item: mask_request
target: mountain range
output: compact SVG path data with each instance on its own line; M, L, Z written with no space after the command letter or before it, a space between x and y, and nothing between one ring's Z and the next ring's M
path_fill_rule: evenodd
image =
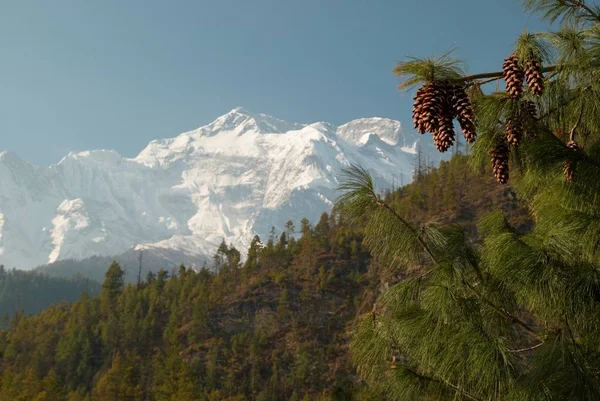
M236 108L207 125L172 138L152 141L135 158L126 158L111 150L96 150L68 154L59 163L46 167L35 166L10 152L0 152L0 264L26 269L66 259L82 259L94 256L107 256L140 250L174 263L197 265L213 254L222 239L244 252L254 235L267 236L272 226L282 230L288 219L298 224L305 217L314 222L322 212L331 210L342 170L350 164L360 164L369 170L380 188L389 188L410 182L418 146L427 154L436 155L429 137L403 131L400 121L382 118L362 118L337 126L324 122L297 124Z

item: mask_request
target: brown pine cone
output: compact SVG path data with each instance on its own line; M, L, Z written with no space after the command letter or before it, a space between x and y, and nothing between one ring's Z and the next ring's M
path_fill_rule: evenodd
M453 122L454 116L452 101L453 91L453 85L440 85L440 94L441 104L440 113L438 116L438 127L433 134L434 143L438 151L445 152L453 145L455 138L454 126Z
M453 116L457 118L462 131L465 138L468 143L473 143L476 138L476 134L474 122L474 115L470 100L463 86L455 85L451 88L450 104Z
M422 135L426 132L435 132L439 125L439 116L442 112L444 97L444 92L442 86L435 82L429 82L417 91L413 108L413 122L415 127Z
M506 135L506 139L509 144L515 147L519 145L522 136L523 130L523 125L521 120L517 118L511 118L507 120L505 125Z
M542 71L541 66L538 60L532 59L527 64L525 74L527 84L533 94L540 97L543 93L544 87L544 77Z
M436 149L440 152L445 152L454 144L455 136L453 121L452 115L445 114L440 120L440 124L437 130L433 135L434 142Z
M574 175L575 163L571 161L565 161L563 164L563 173L567 181L571 182L574 178ZM571 140L566 144L568 148L574 151L579 151L580 149L578 145L575 141Z
M497 181L502 184L507 184L509 177L509 152L508 148L504 142L501 142L491 149L489 153L491 157L492 167L494 175Z
M459 120L459 124L460 124L463 135L468 143L474 143L476 139L477 136L474 123L470 120L467 120L463 121Z
M503 77L506 83L506 88L507 92L511 98L520 98L523 93L523 85L524 73L518 62L518 57L515 53L506 59L503 65Z
M421 116L423 102L423 98L425 95L425 86L421 86L417 91L413 99L414 99L413 109L412 113L414 128L417 129L419 128L420 114ZM420 132L422 135L425 132Z

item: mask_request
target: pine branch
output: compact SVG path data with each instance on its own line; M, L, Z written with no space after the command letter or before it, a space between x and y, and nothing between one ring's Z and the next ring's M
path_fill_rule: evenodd
M427 244L417 230L399 215L388 205L386 203L379 200L375 197L375 202L377 206L382 207L389 212L400 222L412 231L420 244L428 255L434 264L439 264L435 257L431 250ZM425 274L428 274L432 271L430 271Z
M492 82L503 77L503 71L496 71L498 72L493 72L474 74L453 79L454 81L461 82L469 82L481 79L494 78L488 82ZM541 68L542 73L554 71L562 66L556 65L551 65Z
M540 342L540 343L530 347L514 350L508 350L511 352L516 353L520 353L530 351L536 349L541 346L545 344L545 342Z
M430 274L434 271L434 269L430 269L419 276L418 275L417 280L420 280L424 278Z
M575 136L575 132L581 122L583 114L584 107L583 106L583 102L580 107L580 111L578 117L578 118L575 124L570 131L569 138L570 141L574 141Z
M470 284L465 282L465 283L471 290L476 297L484 303L489 306L495 311L509 320L517 324L535 337L539 339L539 334L532 328L526 323L501 307L488 300L484 297Z
M546 113L543 114L538 117L538 120L543 120L543 119L548 117L552 114L556 112L560 109L564 107L564 105L559 106L561 107L558 106L548 109Z
M470 81L465 85L467 86L476 85L474 84L483 85L497 81L503 78L502 76L498 76L500 77L495 77L482 81L477 82L475 81Z
M581 19L586 19L590 21L600 22L600 15L594 11L591 7L587 6L583 0L562 0L558 1L538 0L525 0L524 3L526 9L533 11L542 13L542 19L553 23L560 18L563 23L575 22Z
M483 400L469 393L465 390L445 380L432 377L426 376L415 371L405 366L402 367L418 378L424 380L429 381L447 386L469 399L473 401L483 401Z
M576 340L570 325L569 322L568 316L565 312L565 322L569 336L569 337L573 344L575 348L578 348L579 346Z
M439 264L425 239L420 235L419 231L399 215L395 211L379 198L375 191L372 177L364 168L357 165L353 165L343 171L345 178L337 189L344 192L335 203L346 220L351 224L359 223L367 211L371 212L370 217L365 227L365 244L370 248L371 252L384 260L386 265L393 266L399 259L408 258L416 261L422 253L426 253L435 265Z
M538 120L542 120L547 117L561 109L564 109L574 101L578 98L574 96L569 97L571 98L565 99L564 98L564 103L560 104L548 109L546 112L538 117ZM591 85L588 85L581 90L585 91L591 89ZM549 75L546 79L550 79ZM580 117L578 118L581 118L581 114Z
M587 12L591 18L591 19L596 21L597 23L600 22L600 15L596 14L593 10L582 1L576 1L575 7L581 8Z

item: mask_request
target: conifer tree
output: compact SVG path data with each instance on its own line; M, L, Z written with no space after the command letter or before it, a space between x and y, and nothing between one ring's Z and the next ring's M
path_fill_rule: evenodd
M288 238L290 237L294 234L295 230L295 225L293 221L292 220L288 220L285 225L285 231L287 234Z
M216 252L214 256L213 254L213 260L214 268L217 273L220 272L223 267L225 262L225 258L227 254L229 249L224 239L223 239L220 244Z
M107 271L105 276L105 280L102 287L101 301L103 313L110 313L114 308L118 297L122 292L124 285L124 272L117 262L113 262Z
M243 267L247 270L254 270L258 266L259 262L259 257L258 259L259 251L261 246L261 242L259 236L255 235L251 242L246 260Z
M156 280L156 276L152 271L148 271L145 282L147 284L151 284Z
M364 242L378 262L405 277L380 296L371 313L363 317L353 330L351 349L354 363L364 379L396 400L419 400L442 399L485 401L508 400L600 400L600 212L600 80L600 8L585 1L545 0L525 0L526 9L540 13L545 20L562 22L559 31L539 34L524 33L518 40L502 71L469 76L448 53L437 59L401 61L394 72L405 79L400 88L423 84L428 90L418 93L415 105L415 125L438 136L435 141L446 143L437 129L446 116L439 113L446 87L458 85L468 89L496 79L506 79L507 92L483 93L471 98L477 137L473 145L472 164L477 168L490 161L491 149L495 175L500 183L510 182L523 202L529 206L536 227L523 233L510 226L500 210L482 218L479 228L484 243L474 244L460 227L426 223L421 226L412 224L378 198L369 173L358 165L347 170L338 207L350 222L366 221ZM530 112L532 103L538 113Z
M237 270L240 266L241 259L241 255L239 251L233 246L231 246L227 251L226 256L227 264L227 268L229 271L233 270Z

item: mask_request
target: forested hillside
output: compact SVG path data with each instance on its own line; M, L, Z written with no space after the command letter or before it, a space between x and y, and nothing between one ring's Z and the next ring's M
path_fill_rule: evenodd
M511 187L497 183L493 176L491 168L482 166L477 169L479 173L474 173L469 156L458 154L448 161L442 161L438 169L430 169L422 167L416 171L414 182L386 196L386 200L402 217L418 225L434 221L440 224L449 223L456 223L464 227L471 233L475 235L477 218L487 212L498 209L502 210L512 225L523 230L531 229L531 219L525 205L519 203L516 193Z
M125 282L129 282L133 283L137 282L140 263L139 259L140 253L132 250L115 256L94 256L80 260L72 259L63 259L50 264L39 266L35 270L52 276L69 278L75 275L80 275L99 282L103 281L106 269L113 261L117 261L125 272L124 276ZM149 271L157 271L162 268L170 270L179 265L156 256L148 252L142 253L142 275L144 276ZM195 263L201 265L201 259Z
M140 287L135 284L124 285L123 270L115 263L107 271L100 298L85 296L73 305L53 306L34 317L17 316L0 336L0 400L244 400L248 399L263 400L381 400L375 388L368 389L357 380L348 351L348 332L357 315L371 311L380 291L399 279L396 275L383 272L365 250L360 227L351 229L336 215L324 215L314 226L304 219L297 228L290 223L287 228L262 242L257 237L249 250L249 258L241 266L239 252L223 243L213 258L215 272L204 270L196 272L183 266L172 276L166 269L146 276ZM515 201L482 175L469 173L466 157L459 156L418 178L416 182L387 197L400 213L410 213L425 221L437 213L466 222L470 220L435 201L446 180L453 180L465 198L461 206L471 217L491 206L516 207ZM482 189L491 196L483 203L470 203ZM287 233L299 231L303 234L296 240Z
M57 304L61 302L74 302L80 298L82 293L86 292L93 297L100 293L100 283L87 279L79 275L68 279L55 277L40 273L15 270L6 270L0 265L0 316L13 315L20 310L26 314L37 314L52 304Z
M361 248L359 235L325 216L313 229L303 222L301 239L288 241L286 235L268 240L264 246L254 242L248 261L238 269L239 252L224 245L216 255L217 275L204 270L197 273L182 266L172 278L165 270L149 275L141 286L129 285L123 288L123 272L116 263L109 268L100 298L84 297L71 307L64 305L54 306L35 317L16 316L9 329L1 334L2 378L0 382L0 400L66 399L129 400L263 399L301 399L306 395L315 397L325 391L329 394L352 391L344 329L361 305L361 296L374 280L368 280L366 272L368 256Z

